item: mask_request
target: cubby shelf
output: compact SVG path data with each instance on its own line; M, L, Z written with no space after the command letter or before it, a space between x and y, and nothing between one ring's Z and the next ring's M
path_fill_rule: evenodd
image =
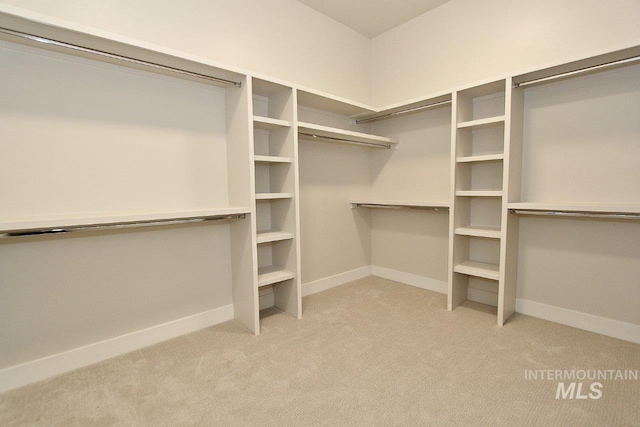
M284 120L267 117L262 116L254 115L253 120L254 124L254 128L258 129L267 130L272 130L274 129L291 127L291 122Z
M255 163L260 164L271 164L288 163L292 163L292 158L288 157L274 156L259 155L255 155L254 158Z
M501 231L499 227L477 226L469 226L459 227L455 229L455 235L462 235L476 237L492 238L499 239L501 236Z
M255 197L257 201L258 200L270 200L285 199L289 199L293 198L293 193L256 193Z
M269 231L264 231L259 233L258 231L256 240L257 244L261 244L274 242L279 241L293 239L295 234L287 232Z
M499 266L495 264L492 264L474 261L466 261L462 263L455 266L453 270L454 272L472 276L484 278L492 280L499 280Z
M496 190L497 191L491 190L460 190L455 192L455 195L461 197L502 197L502 191Z
M390 138L358 132L357 132L310 123L298 122L298 133L314 135L320 138L327 138L341 140L344 142L350 142L370 145L375 146L390 146L398 143L398 142Z
M269 266L267 267L262 267L258 269L258 287L261 287L273 284L292 279L295 277L294 273L285 269L273 266Z
M500 161L504 159L504 153L498 153L496 154L492 154L478 155L459 157L456 160L456 162L461 163L484 162L495 161Z
M490 127L503 125L505 121L505 115L499 116L462 122L457 124L458 129L480 129Z

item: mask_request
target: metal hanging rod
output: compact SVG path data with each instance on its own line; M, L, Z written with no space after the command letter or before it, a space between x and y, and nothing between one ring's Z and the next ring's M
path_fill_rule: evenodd
M608 219L640 220L640 214L632 213L606 212L571 211L553 210L539 210L517 209L509 209L509 212L513 214L525 215L546 216L569 217L597 218Z
M390 149L392 144L378 143L358 141L340 138L319 135L301 132L299 132L299 135L307 137L314 139L323 140L327 140L333 142L338 142L365 146Z
M426 105L422 106L414 107L394 112L377 115L369 117L362 119L356 119L354 123L359 124L366 123L381 120L387 119L393 117L420 111L447 105L449 105L453 102L451 100L447 100Z
M180 218L175 218L155 220L129 221L88 225L65 226L59 227L47 227L32 229L20 230L0 233L0 237L14 237L55 234L82 231L96 231L156 226L174 225L189 224L210 221L240 219L244 219L247 215L243 213L241 214L235 214L215 215Z
M158 69L214 82L232 86L241 87L241 82L226 79L207 75L147 61L85 47L47 38L4 28L0 27L0 33L2 33L45 44L52 45L68 49L126 62Z
M640 56L636 56L628 58L609 62L597 65L590 66L567 72L560 73L545 77L531 80L514 84L514 87L523 87L535 84L553 80L560 78L567 77L583 73L625 64L629 63L640 62Z
M397 210L404 209L420 210L443 211L447 211L450 209L448 207L436 206L419 206L415 205L393 204L394 205L388 204L364 203L355 202L350 204L352 209L361 207L364 208L387 209Z

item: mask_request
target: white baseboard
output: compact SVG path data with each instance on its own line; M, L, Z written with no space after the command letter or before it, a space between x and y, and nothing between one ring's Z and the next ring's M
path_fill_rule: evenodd
M302 297L316 293L356 280L366 277L371 275L371 266L367 266L349 271L307 283L302 285Z
M436 292L444 294L447 294L448 285L446 281L442 281L417 275L400 271L373 265L375 266L371 266L371 274L380 277L402 283L408 285Z
M234 319L234 310L232 304L134 332L53 355L0 370L0 393L67 372L173 338Z
M636 343L640 343L640 325L633 324L602 317L594 315L522 299L516 299L516 312L569 326L604 335Z

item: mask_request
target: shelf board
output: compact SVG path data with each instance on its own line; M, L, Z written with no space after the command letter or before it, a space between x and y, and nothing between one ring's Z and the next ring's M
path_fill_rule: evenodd
M369 145L373 146L388 147L397 143L398 142L390 138L358 132L350 131L311 123L299 122L298 125L298 132L316 135L320 138L329 138L341 140L336 142L343 142Z
M294 234L288 232L268 231L263 232L258 232L256 240L258 244L268 243L273 242L287 240L294 238Z
M476 162L480 162L499 161L504 160L504 153L499 153L495 154L490 154L458 157L455 162L461 163Z
M502 116L490 117L491 118L480 119L458 123L457 126L458 129L479 129L496 126L503 125L505 121L505 117L503 114Z
M255 155L254 157L254 161L255 163L264 164L287 163L292 163L292 158L288 157L273 156Z
M264 200L285 199L289 199L293 198L293 193L256 193L255 197L257 201L258 200Z
M279 267L270 266L268 267L262 267L258 269L258 287L266 286L277 283L294 278L294 273L285 269L277 268Z
M501 236L501 232L500 227L476 226L463 226L455 229L455 234L460 235L476 237L492 238L499 239Z
M502 197L502 191L484 190L461 190L455 192L455 196L466 197Z
M387 200L351 200L350 203L352 208L359 208L357 207L369 208L404 209L402 208L411 209L438 210L448 210L450 206L450 202L440 201L409 201Z
M172 211L138 212L100 213L77 215L55 215L44 217L26 217L22 218L14 217L0 218L0 233L10 233L25 232L37 230L50 230L78 228L96 228L114 226L133 226L139 223L155 223L203 219L209 217L246 214L250 214L250 208L244 207L229 207Z
M258 129L269 130L291 127L291 122L284 120L271 118L262 116L256 116L255 114L253 120L254 124L254 128Z
M589 212L611 214L619 213L622 214L640 214L640 204L600 204L578 203L546 203L524 202L515 202L507 204L509 209L537 210L544 211L577 212Z
M454 272L468 275L478 277L494 280L499 280L499 266L495 264L491 264L487 263L472 261L466 261L460 264L459 264L454 267Z

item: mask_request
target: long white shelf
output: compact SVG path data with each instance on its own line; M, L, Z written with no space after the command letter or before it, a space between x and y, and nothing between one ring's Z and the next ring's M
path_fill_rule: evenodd
M255 197L257 201L258 200L264 200L285 199L289 199L293 198L293 193L256 193Z
M258 164L267 164L288 163L292 163L292 158L288 157L275 156L255 155L254 158L254 162Z
M480 162L499 161L504 159L504 153L499 153L495 154L477 155L470 156L458 157L455 161L459 163Z
M455 229L455 234L476 237L492 238L499 239L501 236L501 231L499 227L477 226L473 226L469 226L459 227Z
M388 200L351 200L350 204L352 208L359 208L357 207L369 208L404 209L402 208L411 209L438 210L448 210L450 206L450 202L440 201L410 201Z
M274 129L291 127L291 122L285 120L270 118L271 117L260 116L254 115L253 120L254 124L254 128L266 130L272 130Z
M358 132L350 131L311 123L299 122L298 125L298 132L301 134L314 135L319 139L327 139L334 140L337 142L342 142L367 145L372 146L385 147L387 148L398 143L397 141L390 138Z
M480 129L489 127L498 126L504 124L505 120L505 116L503 114L502 116L490 117L491 118L480 119L458 123L457 126L458 129Z
M216 208L175 211L137 212L126 212L106 214L102 213L75 215L57 215L44 217L0 218L0 233L18 233L38 230L51 232L82 228L101 228L117 226L155 225L157 224L193 220L193 221L211 219L215 217L223 217L233 215L244 215L250 213L250 209L246 207L220 207Z
M274 242L293 239L295 234L288 232L266 231L264 232L258 232L256 240L257 244L261 244Z
M466 261L460 264L459 264L454 267L454 272L488 279L495 280L499 280L499 266L495 264L491 264L487 263L472 261Z
M293 279L295 276L293 272L287 270L272 266L262 267L258 269L258 287L265 286L281 282L286 280Z
M508 204L508 209L513 213L531 215L540 215L562 217L578 217L610 219L621 219L640 220L640 204L615 205L597 204L552 203L543 203L517 202Z
M455 192L455 196L468 197L502 197L502 191L486 190L460 190Z

